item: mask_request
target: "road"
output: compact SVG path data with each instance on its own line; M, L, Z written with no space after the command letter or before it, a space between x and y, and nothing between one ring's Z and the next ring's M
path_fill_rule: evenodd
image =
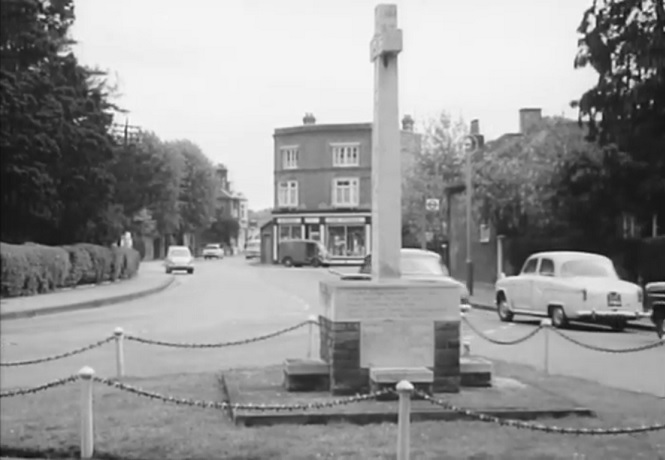
M318 282L334 277L324 269L263 266L248 262L241 258L228 258L220 261L199 261L194 275L178 275L176 284L159 294L128 303L97 309L2 322L0 326L3 345L1 352L3 362L36 358L60 353L83 346L111 335L116 327L122 327L126 333L159 340L194 343L214 343L255 337L294 325L321 311L318 302ZM281 363L286 358L306 357L309 328L304 327L268 341L219 349L177 349L125 342L126 373L138 377L206 371L219 371L227 368ZM613 354L584 349L550 333L549 372L584 378L621 388L665 396L665 347L629 354ZM86 365L93 367L98 375L113 376L115 371L115 345L111 343L92 351L64 359L36 365L2 368L0 383L2 387L35 385L74 373ZM520 344L511 346L493 345L464 326L463 337L471 343L472 353L543 368L545 343L543 332ZM653 332L629 330L621 333L593 327L577 327L564 332L569 336L590 345L619 349L635 347L652 343L656 338ZM468 314L469 322L486 336L501 340L509 340L524 336L536 327L537 322L500 323L494 312L474 311Z

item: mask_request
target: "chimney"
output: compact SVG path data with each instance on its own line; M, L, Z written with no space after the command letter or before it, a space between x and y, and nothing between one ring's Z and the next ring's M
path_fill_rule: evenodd
M475 135L480 134L479 124L479 120L477 119L475 119L471 121L470 126L470 134Z
M414 129L414 121L411 116L407 114L402 120L402 130L405 131L411 131L411 133Z
M542 118L542 108L523 108L519 110L519 122L520 134L526 134L534 129L540 125Z
M316 120L312 113L306 113L303 119L303 124L306 125L315 124Z

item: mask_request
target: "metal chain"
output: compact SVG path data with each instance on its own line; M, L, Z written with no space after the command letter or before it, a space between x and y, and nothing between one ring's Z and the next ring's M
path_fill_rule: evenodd
M498 340L490 337L486 335L470 323L468 319L464 315L463 319L472 331L482 338L492 343L499 345L515 345L524 342L529 339L536 335L542 328L542 326L538 326L537 328L533 330L523 337L514 340L504 341Z
M218 343L205 343L201 344L193 343L182 343L170 342L148 339L130 335L125 335L125 339L134 341L145 344L178 348L218 348L241 345L257 342L273 338L300 328L310 323L310 321L305 321L293 326L265 335L252 338L235 341Z
M587 428L577 428L553 426L546 425L539 423L531 423L518 420L507 419L476 412L471 410L458 407L444 401L434 398L427 394L419 390L414 391L419 396L433 404L483 422L490 422L505 426L534 431L550 433L581 435L590 435L597 436L631 434L651 432L665 430L665 423L659 423L651 425L644 425L640 427Z
M68 377L60 379L40 385L35 387L27 388L20 388L15 390L11 390L5 391L0 393L0 398L19 396L31 394L35 394L49 389L65 385L73 382L79 379L79 375L73 375Z
M289 411L327 408L350 404L373 399L391 392L393 390L384 390L373 393L328 401L290 404L277 404L233 403L213 401L209 401L181 398L152 392L114 380L93 376L93 380L107 386L151 399L173 404L194 407L218 409L227 410L227 409L238 410L265 411Z
M22 361L6 362L0 363L0 367L9 367L29 365L48 362L57 360L73 356L99 347L115 339L114 335L102 340L74 350L57 355L50 356L48 357Z
M643 351L656 348L665 345L665 341L659 341L655 342L645 345L629 348L623 349L619 349L605 348L597 346L584 343L577 340L563 333L557 329L553 329L557 334L566 340L572 343L581 347L595 351L618 354L630 353Z

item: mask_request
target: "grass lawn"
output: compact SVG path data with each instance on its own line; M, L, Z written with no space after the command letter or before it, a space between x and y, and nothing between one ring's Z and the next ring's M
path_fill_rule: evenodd
M242 428L234 426L223 412L219 411L169 405L98 385L95 389L95 434L96 459L158 459L162 460L211 459L395 459L396 425L390 424L359 426L343 424L320 426L302 426L286 425L258 428ZM485 423L461 421L413 423L411 430L411 459L601 459L652 460L665 458L665 431L629 436L580 437L532 432ZM34 395L3 399L1 405L1 455L19 457L17 449L34 450L34 458L45 458L44 452L50 452L52 458L75 458L78 447L78 415L79 389L78 383ZM599 419L577 418L541 421L547 424L582 427L638 426L662 421L665 417L665 400L603 387L596 383L561 377L547 377L532 368L496 362L495 375L514 378L597 411ZM126 382L154 392L189 398L218 400L222 397L215 374L165 375L155 379L127 379Z

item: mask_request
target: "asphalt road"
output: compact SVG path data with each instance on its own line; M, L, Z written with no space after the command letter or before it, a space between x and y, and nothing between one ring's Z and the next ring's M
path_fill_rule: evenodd
M178 275L177 283L162 293L135 301L97 309L2 322L0 326L3 345L0 353L3 362L36 358L60 353L83 346L111 335L116 327L122 327L126 333L159 340L194 343L216 343L255 337L294 325L320 312L318 301L318 281L334 277L324 269L275 267L257 265L240 258L228 258L220 261L199 261L194 275ZM308 347L308 328L304 327L273 339L235 347L204 349L177 349L125 342L126 374L138 377L184 373L280 363L286 358L306 357ZM584 378L625 389L665 396L665 348L625 354L605 353L584 349L550 333L549 346L549 372ZM93 367L99 376L113 376L115 372L115 344L109 343L100 348L73 357L36 365L0 368L1 388L35 385L72 374L87 365ZM521 344L509 346L491 344L464 326L463 337L470 342L472 353L540 367L544 366L544 336L542 332ZM630 348L648 344L657 340L653 332L629 330L619 333L596 327L577 327L564 333L589 345L618 349ZM474 311L468 315L469 321L486 336L501 340L510 340L524 336L536 327L537 322L500 323L494 312ZM318 355L318 334L315 330L314 355Z

